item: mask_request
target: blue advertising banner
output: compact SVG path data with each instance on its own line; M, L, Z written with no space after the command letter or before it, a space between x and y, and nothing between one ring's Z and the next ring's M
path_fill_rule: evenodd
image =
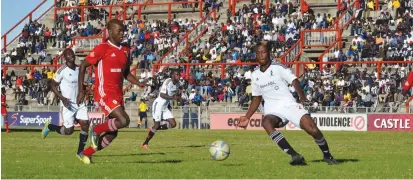
M44 125L47 120L51 120L52 125L53 124L59 124L59 112L8 112L9 127L10 126L29 126L40 127L44 126Z

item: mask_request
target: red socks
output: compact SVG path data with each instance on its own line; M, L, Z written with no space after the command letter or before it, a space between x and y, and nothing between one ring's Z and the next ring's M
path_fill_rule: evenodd
M99 135L105 132L116 131L118 129L115 124L115 119L113 118L114 119L110 119L102 124L100 124L96 126L95 125L94 132L98 135Z
M96 151L92 146L89 146L88 148L83 151L83 155L87 156L88 157L92 156Z

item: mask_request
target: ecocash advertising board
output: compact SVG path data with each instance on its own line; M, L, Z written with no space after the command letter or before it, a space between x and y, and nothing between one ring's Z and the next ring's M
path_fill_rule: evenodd
M367 114L325 114L313 113L315 114L311 114L311 116L319 129L321 130L332 131L367 131L367 125L368 123L367 118ZM291 123L288 123L286 127L287 130L300 130L300 128Z
M240 117L245 115L245 113L211 113L210 116L210 129L217 130L232 130L237 129L236 126L239 122ZM262 123L262 116L264 116L260 113L256 113L250 118L250 122L248 124L247 130L263 130ZM280 128L277 130L283 130L286 128Z

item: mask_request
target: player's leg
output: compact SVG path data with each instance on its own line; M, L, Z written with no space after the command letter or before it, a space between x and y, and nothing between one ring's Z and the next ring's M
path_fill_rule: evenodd
M146 149L148 148L148 144L151 139L152 139L156 132L160 127L160 123L162 119L163 111L163 107L156 101L155 101L152 106L152 117L154 121L154 123L153 127L149 127L149 130L148 135L145 140L143 144L141 146L142 149Z
M313 120L309 114L306 114L302 116L300 120L300 127L313 137L316 143L319 147L323 154L323 160L329 164L329 165L338 164L340 164L336 161L335 161L329 150L328 144L322 133L318 128Z
M305 164L304 158L295 151L281 133L281 132L274 128L279 128L284 126L286 124L284 123L283 123L282 119L277 116L270 114L263 116L263 118L262 123L263 127L273 142L279 146L283 151L292 157L292 159L290 162L291 165L298 165Z
M2 116L3 116L4 123L6 127L6 133L9 133L10 132L9 127L7 116L7 114L3 114Z
M103 135L99 137L98 143L98 147L95 149L94 147L90 146L83 151L82 153L84 156L82 157L82 161L86 164L90 164L91 162L91 157L95 152L100 151L104 149L110 145L117 136L118 134L118 130L114 131L113 131L102 134Z
M76 118L81 127L81 129L79 135L79 142L77 154L78 156L83 151L87 141L88 137L89 124L87 109L85 105L83 103L79 108L76 114Z
M54 124L50 124L50 120L45 122L45 124L43 128L42 133L41 135L43 139L46 138L50 131L60 133L58 134L65 135L71 135L74 131L74 120L75 112L72 111L64 107L62 107L60 113L63 120L63 126L59 126Z
M108 120L101 124L94 126L91 127L90 136L92 146L96 149L97 149L99 137L102 133L113 131L123 128L128 126L130 122L130 119L128 115L125 111L123 106L121 104L121 100L112 100L110 99L105 101L101 100L100 103L103 108L105 115L110 117L112 118Z

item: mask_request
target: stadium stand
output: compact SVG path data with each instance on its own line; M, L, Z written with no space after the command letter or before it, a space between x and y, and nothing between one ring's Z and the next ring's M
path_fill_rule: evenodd
M409 110L405 105L406 99L400 95L401 84L408 73L412 71L410 50L413 46L411 35L412 18L411 3L401 0L400 5L387 3L379 9L374 2L356 1L343 1L336 3L324 4L314 0L295 2L280 2L269 4L252 1L237 1L233 7L230 2L212 0L187 2L119 0L105 1L67 1L57 0L55 11L48 14L53 20L34 21L27 24L18 40L3 48L2 64L46 64L42 66L18 67L10 66L2 70L2 85L8 89L8 95L14 110L37 110L54 111L58 110L56 98L48 87L63 48L70 47L76 50L79 62L96 45L105 37L104 22L112 18L122 19L127 29L123 43L131 47L134 71L143 80L148 80L148 87L141 89L129 85L125 86L125 98L127 102L128 112L135 120L138 116L136 112L139 98L147 98L150 106L152 100L158 93L157 89L168 75L167 68L179 68L183 69L181 81L182 101L172 103L178 118L188 115L190 110L198 118L208 118L208 111L224 112L245 111L251 99L250 75L255 65L254 54L254 45L261 40L273 41L272 57L277 61L288 64L300 79L308 99L314 103L308 108L313 112L321 111L350 113L357 112L393 112ZM99 111L91 96L87 100L91 111ZM92 90L94 75L88 79Z

